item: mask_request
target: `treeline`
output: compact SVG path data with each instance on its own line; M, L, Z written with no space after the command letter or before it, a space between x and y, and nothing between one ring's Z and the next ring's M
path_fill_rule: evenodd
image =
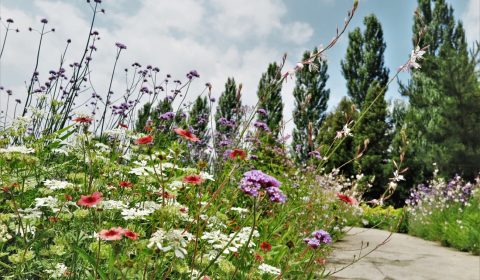
M377 198L384 192L395 171L403 170L404 180L400 181L393 200L397 204L402 204L411 187L432 177L436 168L441 176L449 177L456 174L472 180L480 170L480 91L478 47L469 49L461 21L455 21L452 8L443 0L418 0L418 7L413 19L412 48L428 46L421 62L421 69L411 69L409 82L405 84L400 83L400 94L408 98L408 102L397 100L389 105L385 99L385 93L392 75L384 63L385 42L380 21L373 14L364 18L362 28L358 27L349 33L349 44L344 58L341 62L342 73L346 80L347 94L333 110L327 113L327 104L331 91L325 86L328 79L328 63L319 56L297 71L294 91L295 107L293 113L294 128L289 151L291 160L302 166L311 163L320 163L324 172L338 172L350 178L363 173L362 179L369 186L364 195L367 200ZM234 148L237 134L242 132L241 125L247 122L241 97L242 93L241 86L233 78L229 78L219 99L213 121L209 117L214 99L209 96L201 96L193 103L188 116L180 110L173 114L173 109L167 98L154 107L148 103L139 115L138 129L144 129L145 124L155 125L161 129L169 129L169 121L177 118L177 124L188 126L202 141L201 145L211 145L216 152ZM285 146L281 75L282 65L271 63L259 81L257 95L259 100L255 120L250 120L258 130L267 132L256 138L262 143ZM317 49L304 52L303 60L308 60ZM264 149L257 154L273 155ZM208 155L196 155L200 158L208 160ZM199 153L203 150L193 147L193 151Z

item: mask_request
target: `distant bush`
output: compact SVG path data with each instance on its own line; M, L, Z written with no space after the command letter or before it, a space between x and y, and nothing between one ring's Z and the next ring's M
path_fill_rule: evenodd
M375 207L370 207L366 205L362 206L363 212L362 218L359 222L363 227L372 228L377 228L392 231L404 233L408 231L407 221L406 218L403 214L403 208L396 209L392 206L384 207L379 206Z

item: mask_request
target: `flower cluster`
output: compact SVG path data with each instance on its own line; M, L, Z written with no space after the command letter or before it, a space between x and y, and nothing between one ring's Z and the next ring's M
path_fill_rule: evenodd
M167 252L173 250L176 257L183 259L187 256L187 252L186 248L189 242L193 239L193 235L186 231L182 229L175 229L167 231L160 229L153 233L147 246L149 248L155 247L164 252Z
M458 203L465 205L471 197L474 190L479 188L479 185L463 181L460 176L456 176L448 182L440 179L432 181L430 184L421 184L412 190L409 197L406 201L406 204L412 209L416 208L419 209L428 205L436 205L439 207L445 207L452 203Z
M286 201L286 197L283 193L279 188L281 184L278 180L271 176L266 174L259 170L253 170L244 173L243 178L240 183L240 188L245 194L256 197L261 189L265 190L267 194L272 202L278 202L282 203Z
M107 230L107 229L102 230L98 233L98 237L103 240L106 241L111 241L120 240L124 237L126 237L132 240L137 240L138 238L138 234L132 231L127 229L123 229L122 227L112 227L112 228Z
M332 243L332 239L329 233L323 230L317 230L312 233L312 237L306 238L305 237L304 242L308 244L311 248L316 249L322 244L328 244Z

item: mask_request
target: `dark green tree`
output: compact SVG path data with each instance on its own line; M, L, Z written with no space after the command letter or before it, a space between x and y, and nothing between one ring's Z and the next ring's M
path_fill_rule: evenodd
M447 177L459 174L471 179L479 172L480 152L480 98L480 86L478 75L475 71L478 61L474 54L469 54L462 24L456 23L453 14L453 9L442 0L432 1L420 0L414 20L413 30L414 34L413 39L414 47L429 45L428 50L420 64L422 69L413 69L411 81L406 85L402 85L402 94L409 98L409 109L406 114L404 126L406 134L409 140L405 163L410 169L407 178L406 186L424 181L432 174L433 168L432 164L436 162L441 175ZM423 31L423 36L418 35L419 31Z
M357 174L362 173L368 177L373 186L364 194L367 199L379 198L381 194L385 191L385 187L388 182L388 176L391 174L386 174L388 158L388 148L390 144L390 140L389 127L386 121L387 115L387 104L384 99L385 91L375 80L368 90L365 100L365 107L362 113L363 117L358 119L354 133L354 140L355 146L360 148L362 154L355 163L355 170Z
M364 18L365 31L362 33L359 27L349 33L349 43L345 60L341 61L342 72L347 81L348 94L359 110L363 109L364 103L369 87L375 80L381 88L387 85L389 71L384 65L384 55L386 44L384 41L382 28L380 23L376 17L372 14Z
M233 133L235 132L242 119L241 90L241 83L237 88L234 78L228 78L228 79L225 85L225 91L221 95L219 99L218 104L215 115L216 131L216 141L217 147L224 140L232 140Z
M296 73L296 84L293 93L295 100L295 108L293 114L293 118L295 126L293 133L293 142L292 140L293 155L297 162L304 162L309 156L308 154L315 149L315 144L317 141L318 131L325 119L328 99L330 94L330 90L326 88L326 82L329 77L327 73L328 66L326 61L321 61L318 56L311 62L315 69L311 67L304 67ZM310 56L310 52L306 51L303 56L303 60L307 60ZM317 52L316 48L313 52Z
M320 147L320 154L325 157L329 156L324 167L326 172L330 172L334 168L338 168L342 174L348 177L352 176L354 173L354 166L353 161L356 155L356 148L354 142L354 138L350 136L346 137L334 153L331 153L334 147L339 143L340 139L337 138L337 132L342 130L345 125L354 122L358 118L358 113L353 102L345 96L340 102L334 111L330 112L325 119L319 131L318 143Z
M276 138L279 134L283 117L283 106L281 94L282 86L281 81L281 68L275 63L271 63L268 67L267 72L263 73L259 82L257 94L259 101L259 109L265 110L265 112L261 111L256 115L258 120L267 124L273 137Z

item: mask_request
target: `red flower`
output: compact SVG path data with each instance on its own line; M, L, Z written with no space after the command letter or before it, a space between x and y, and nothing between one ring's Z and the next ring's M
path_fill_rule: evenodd
M73 199L73 197L72 196L68 194L64 194L64 198L68 201L72 201Z
M186 183L197 185L197 184L201 184L203 181L203 179L198 175L188 175L183 178L183 182Z
M127 229L127 230L124 231L124 236L132 240L137 240L139 235L136 233L132 231Z
M237 157L241 159L242 160L244 160L246 157L246 152L240 149L236 148L234 149L230 152L229 156L231 159L235 159Z
M119 184L120 187L127 188L131 188L133 185L134 184L128 181L121 181Z
M92 118L88 117L78 117L72 120L75 121L73 122L84 124L91 124L93 120Z
M117 240L121 240L125 232L125 230L121 227L116 227L118 228L112 227L111 229L107 230L105 229L100 231L98 235L100 239L108 241Z
M153 142L153 137L152 135L149 135L142 137L134 141L134 143L138 145L142 145L149 144Z
M190 131L179 128L175 128L174 130L176 133L184 138L193 142L198 142L200 139L196 136L190 132Z
M269 252L271 250L272 246L271 244L265 241L260 244L260 248L265 252Z
M91 195L87 196L81 195L81 197L79 201L77 201L77 205L81 206L92 207L102 201L102 193L98 192L95 192Z
M263 261L263 257L257 253L255 253L255 260L260 263L264 262Z
M337 193L337 197L341 200L351 205L355 205L359 203L358 202L355 198L347 196L347 195L339 193Z
M123 128L128 129L128 125L121 123L119 123L119 126Z

